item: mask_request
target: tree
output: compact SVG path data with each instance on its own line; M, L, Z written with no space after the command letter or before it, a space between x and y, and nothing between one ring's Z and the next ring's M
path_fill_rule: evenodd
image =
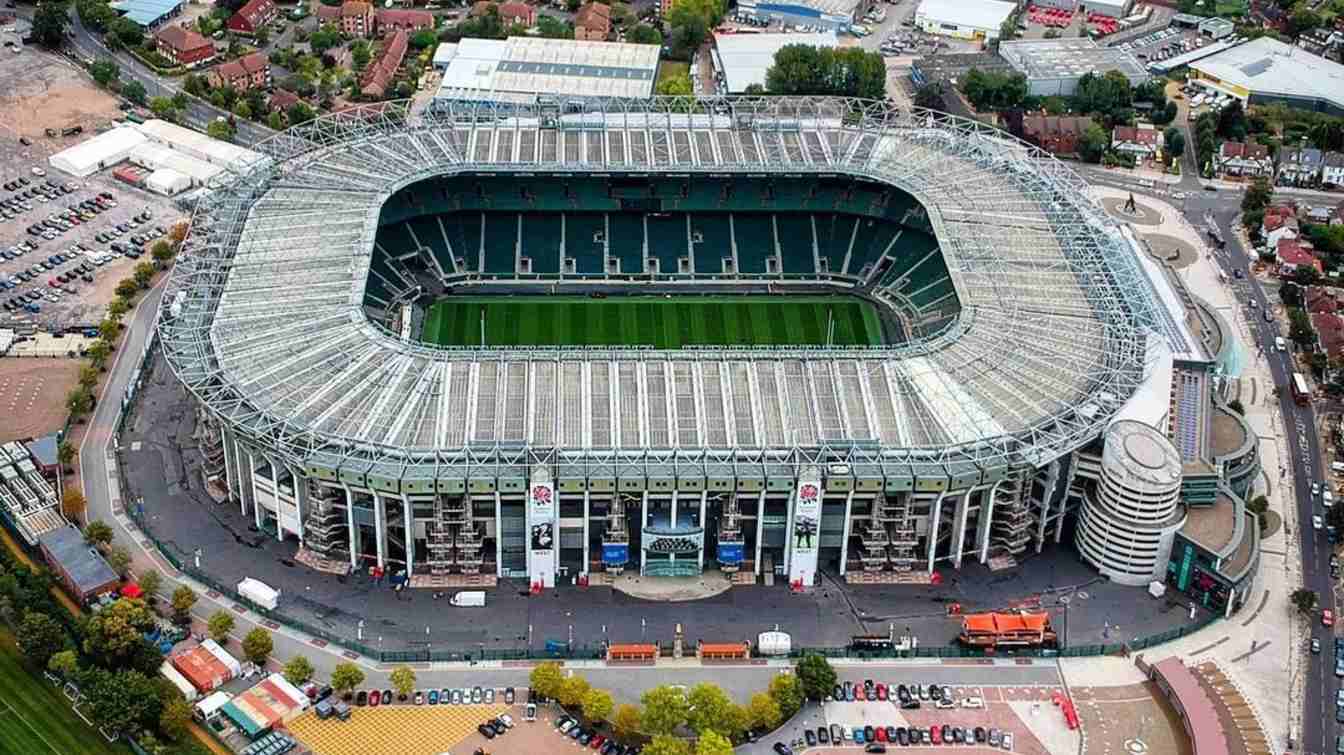
M664 685L646 690L641 697L644 732L651 735L669 735L679 727L687 723L689 719L689 703L683 690Z
M122 96L133 104L142 106L146 103L147 93L143 84L136 80L133 80L122 83L120 91Z
M156 682L139 671L112 672L96 668L86 671L80 687L89 703L89 711L95 724L112 732L129 732L141 727L151 727L157 725L162 709L162 703Z
M1183 132L1180 128L1172 126L1166 129L1164 133L1164 150L1169 157L1178 158L1183 155L1185 148L1185 137Z
M650 44L661 45L663 40L661 32L652 26L640 23L635 26L627 32L626 41L635 44Z
M434 30L430 29L422 29L410 36L408 40L410 47L416 50L421 50L437 44L438 37ZM551 17L542 17L546 19Z
M1308 316L1304 310L1293 308L1288 311L1290 324L1289 339L1302 348L1310 348L1316 340L1315 332Z
M708 36L711 27L704 18L689 10L686 0L674 4L667 17L670 33L668 39L671 55L674 59L689 60L692 53L700 47Z
M769 694L765 692L758 692L752 696L747 707L747 713L748 725L752 730L763 733L772 731L779 726L783 719L779 703Z
M332 688L341 693L349 693L364 682L365 674L356 664L349 662L341 662L334 667L330 678Z
M137 651L143 633L154 625L154 616L142 599L120 598L109 606L91 616L85 625L83 648L86 656L110 668L119 668Z
M228 141L233 138L235 131L234 127L226 120L218 119L209 124L207 128L207 135L215 139L223 141Z
M880 54L867 52L858 47L842 48L822 48L803 44L785 45L778 51L766 73L766 88L770 93L786 95L811 95L854 96L871 99L880 99L885 96L886 68Z
M63 493L61 502L62 513L68 518L77 521L83 517L87 503L82 493L77 489L73 487Z
M122 329L121 324L117 321L106 317L99 325L99 332L100 338L110 341L114 341L119 335Z
M1021 108L1029 93L1029 89L1024 75L1018 73L986 72L973 67L963 78L960 89L976 110L1012 110Z
M640 710L637 706L630 704L623 704L616 708L614 715L611 720L612 727L618 738L625 740L631 738L639 732L642 724L642 718Z
M214 640L222 645L227 643L228 638L235 625L235 619L230 612L223 610L216 610L209 618L207 624L208 633Z
M189 585L182 584L174 591L171 597L171 604L174 614L174 618L180 625L189 622L191 608L196 604L198 597Z
M544 699L553 699L558 696L564 677L559 664L549 660L534 667L529 676L529 687Z
M113 532L110 526L101 520L93 520L86 525L83 530L84 537L87 542L96 546L104 546L110 543L113 537Z
M171 244L167 240L161 239L151 246L151 257L157 263L163 263L171 259L175 253Z
M1263 177L1256 177L1245 190L1241 204L1242 212L1251 212L1264 210L1269 204L1272 198L1272 190L1267 179Z
M267 118L267 123L270 129L278 131L282 130L285 125L284 118L280 112L271 112Z
M73 650L61 650L50 657L47 663L48 670L64 679L71 679L79 670L78 654Z
M819 702L832 692L836 682L837 676L833 668L825 657L815 654L807 654L797 664L795 671L807 698Z
M93 402L93 396L86 388L78 387L69 393L67 397L66 404L67 409L72 416L77 418L85 414L92 408Z
M363 71L367 66L371 59L372 54L369 44L363 41L359 41L351 46L351 57L352 67L354 71L359 72Z
M233 105L233 114L239 118L244 119L250 119L252 116L252 106L245 100L240 100Z
M309 36L308 43L311 49L320 56L321 54L329 49L339 46L342 42L339 32L329 27L324 27L314 32Z
M77 455L77 451L73 445L67 441L63 440L58 446L58 461L62 466L69 467L75 459Z
M1264 529L1267 519L1266 514L1269 509L1269 504L1268 500L1264 495L1260 495L1248 502L1247 503L1247 510L1256 515L1258 521L1262 530ZM1333 510L1328 513L1327 519L1333 512Z
M690 749L686 742L665 734L661 734L653 737L652 741L642 750L642 755L690 755Z
M164 705L160 715L158 729L169 738L175 741L181 741L189 734L193 711L191 705L183 698L179 696L173 696Z
M264 664L273 649L273 640L271 634L261 627L256 627L245 636L242 642L242 648L246 658L259 666Z
M68 20L65 3L52 0L46 0L37 5L32 22L32 33L37 42L43 46L52 49L59 47L64 37Z
M710 731L701 735L696 745L695 755L732 755L733 748L730 740L715 732Z
M115 572L120 576L124 577L132 560L129 552L123 547L114 545L110 547L105 557L105 559Z
M100 340L95 342L87 348L85 353L89 358L92 365L101 370L106 366L106 363L112 349L110 344Z
M1314 591L1304 588L1300 588L1291 593L1290 600L1300 613L1306 615L1313 615L1317 602L1317 595Z
M713 732L729 737L737 733L739 721L735 720L734 703L719 686L711 683L696 684L688 693L687 700L689 706L688 723L691 729L701 735L707 732Z
M416 682L416 673L407 665L399 665L389 674L389 680L400 699L405 700L414 689Z
M582 709L585 717L591 722L606 721L612 715L614 704L611 694L605 690L599 689L590 689L582 700Z
M67 642L66 632L59 621L44 613L30 610L25 612L16 634L16 641L27 662L38 668L44 667L55 654L65 649Z
M928 82L916 90L913 99L913 104L917 107L940 111L945 110L946 106L944 100L945 88L942 82L937 80Z
M99 59L90 66L90 74L98 85L104 87L108 87L114 82L118 80L120 75L120 69L115 61L108 59Z
M312 109L306 103L298 102L290 106L285 113L289 124L296 126L307 122L313 119L315 115Z
M1326 511L1325 519L1328 526L1334 527L1336 531L1344 531L1344 506L1335 505L1328 508Z
M149 103L150 109L156 117L166 120L173 120L176 115L176 110L170 98L160 96L152 98Z
M565 678L560 687L556 699L566 708L580 706L590 690L590 686L585 678L575 675Z
M1249 128L1249 124L1240 100L1235 99L1216 114L1217 122L1216 131L1218 135L1225 139L1236 141L1241 141L1246 138Z
M315 671L311 662L304 655L295 655L285 664L282 670L284 677L293 684L300 685L310 681Z
M129 277L118 282L114 291L119 296L129 300L139 291L139 288L134 280Z
M804 691L800 679L794 674L777 674L771 680L768 687L768 693L775 701L779 707L782 720L787 720L796 714L802 707L805 697Z
M657 94L664 95L687 96L692 95L692 84L688 74L676 74L660 78L656 86Z
M1095 164L1099 163L1109 144L1109 138L1106 132L1100 125L1093 123L1086 128L1078 145L1079 156L1083 161Z
M152 605L162 584L162 575L157 569L151 568L141 574L137 575L138 584L143 591L147 603Z

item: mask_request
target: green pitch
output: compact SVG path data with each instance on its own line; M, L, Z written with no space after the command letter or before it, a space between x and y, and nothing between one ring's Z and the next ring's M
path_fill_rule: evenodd
M723 345L827 345L828 323L834 322L832 346L883 345L880 322L872 303L857 299L834 297L745 296L735 297L618 297L614 298L539 297L453 297L430 306L421 339L432 344L459 346L482 346L482 330L485 346L651 346L662 349Z
M107 743L95 730L79 718L56 687L29 673L21 666L19 653L7 632L0 636L0 753L20 753L36 755L66 755L73 753L96 755L107 753L130 753L126 747Z

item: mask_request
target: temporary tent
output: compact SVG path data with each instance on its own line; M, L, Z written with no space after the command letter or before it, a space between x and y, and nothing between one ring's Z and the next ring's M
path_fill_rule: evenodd
M173 196L192 187L192 178L170 168L162 168L151 173L145 182L146 188L157 193L167 196Z
M310 702L305 694L278 673L271 675L235 698L222 708L222 712L251 738L282 723L287 723L309 707Z
M112 129L48 157L49 166L78 177L85 177L121 162L126 159L134 149L147 141L146 136L136 129L128 126L123 126Z

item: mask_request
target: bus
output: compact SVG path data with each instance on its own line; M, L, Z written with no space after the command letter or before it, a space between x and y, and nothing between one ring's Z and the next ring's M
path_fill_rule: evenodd
M1300 373L1293 372L1291 376L1291 384L1292 394L1296 403L1304 405L1310 403L1311 394L1304 376Z

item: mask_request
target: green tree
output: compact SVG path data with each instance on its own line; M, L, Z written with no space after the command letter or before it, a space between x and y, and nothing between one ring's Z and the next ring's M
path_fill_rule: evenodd
M114 545L108 549L105 559L115 572L120 576L125 577L129 566L132 560L128 551L123 547Z
M235 131L234 127L226 120L218 119L211 122L207 127L207 135L215 139L223 141L228 141L233 138Z
M161 586L162 580L161 573L154 568L150 568L142 574L137 575L139 585L143 591L147 602L152 605Z
M637 706L630 704L623 704L616 708L611 721L613 729L619 739L626 740L632 738L640 731L642 723L641 711Z
M233 114L239 118L244 119L250 119L252 116L252 106L245 100L240 100L233 105Z
M437 44L437 34L431 29L422 29L411 35L408 39L409 46L413 49L421 50Z
M270 128L277 131L282 130L285 125L284 118L280 112L271 112L267 118L267 123Z
M1025 76L1019 73L987 72L973 67L963 78L960 85L961 91L976 110L980 111L1003 110L1013 110L1021 108L1029 93Z
M807 654L798 662L795 671L806 697L811 700L820 701L832 692L837 680L836 672L826 658L817 654Z
M1185 137L1183 132L1180 128L1172 126L1166 129L1164 133L1164 150L1168 157L1178 158L1183 155L1185 148Z
M1273 191L1265 177L1257 177L1246 188L1240 205L1243 212L1251 212L1264 210L1270 203Z
M227 610L216 610L209 618L207 624L208 633L214 640L222 645L226 643L235 625L234 616Z
M67 441L63 440L58 446L58 461L62 466L69 467L73 462L77 456L77 452L74 446Z
M1078 150L1079 156L1083 161L1095 164L1099 163L1109 144L1109 138L1106 132L1099 125L1094 123L1086 128L1078 144Z
M708 731L701 735L696 743L695 755L732 755L733 749L731 741L723 736L713 731Z
M242 642L242 649L246 658L259 666L264 664L266 660L273 650L273 639L270 633L261 627L255 627L245 636Z
M139 287L133 278L127 278L118 282L114 291L119 296L128 300L135 295L139 291Z
M674 4L666 19L670 33L668 39L672 57L679 60L687 60L706 40L712 25L691 7L693 3L683 0Z
M113 538L113 532L110 526L105 522L96 519L86 524L83 530L84 537L87 542L96 546L104 546L110 543Z
M154 625L154 616L142 599L120 598L109 606L91 616L85 624L83 648L86 656L110 668L118 668L127 662L138 649L143 633Z
M69 413L74 417L81 417L89 411L93 405L93 396L87 388L78 387L68 394L66 402L66 406Z
M50 657L47 664L48 670L64 679L71 679L79 670L78 654L73 650L61 650Z
M399 698L404 700L414 689L416 684L416 673L407 665L399 665L389 674L389 680L397 694Z
M1328 508L1326 512L1325 518L1327 525L1335 528L1337 532L1344 531L1344 506L1337 504Z
M324 27L310 34L308 42L312 50L319 55L327 50L342 44L342 39L340 33L329 27Z
M558 662L548 661L535 666L529 674L529 684L531 689L536 691L538 695L546 699L556 699L565 678Z
M175 253L171 244L167 240L161 239L151 246L151 256L154 261L161 264L171 259Z
M1289 334L1290 340L1303 349L1310 348L1316 340L1316 335L1307 313L1301 309L1293 308L1288 311L1290 327Z
M691 95L693 90L691 81L688 75L684 74L678 74L670 76L662 77L657 84L657 93L661 95L669 95L686 96Z
M196 604L198 597L189 585L182 584L174 591L171 598L171 604L175 619L180 625L189 622L191 608Z
M38 668L44 667L55 654L65 649L67 642L66 632L60 622L45 613L30 610L25 612L16 633L17 644L24 656L25 661Z
M580 706L590 689L590 685L583 677L575 675L565 678L560 687L556 699L563 705L567 707Z
M126 17L119 17L109 22L109 33L122 45L128 48L140 47L145 40L145 33L142 27Z
M306 103L298 102L289 107L286 112L286 116L289 124L297 126L312 120L315 116L313 110Z
M356 664L349 662L341 662L334 667L329 681L336 691L344 694L352 691L365 682L365 674Z
M590 689L582 700L582 709L585 717L591 722L607 721L612 714L614 705L611 694L605 690L599 689Z
M940 111L945 110L946 106L944 101L945 87L941 81L930 81L916 89L912 103L917 107Z
M783 719L779 704L774 697L765 692L759 692L752 696L747 707L748 724L752 730L763 733L772 731L779 726Z
M118 321L108 318L106 318L99 323L99 337L105 340L114 341L118 337L122 330L122 326Z
M768 694L775 700L779 707L782 719L787 720L797 713L801 708L805 699L805 693L801 682L796 674L776 674L771 680L768 686Z
M85 671L80 686L89 704L88 710L94 723L112 732L132 732L141 727L153 727L158 724L162 709L162 703L156 682L139 671L129 671L111 672L104 669L93 668Z
M89 358L92 365L100 370L104 369L106 363L111 351L111 345L103 340L96 341L87 348L85 353Z
M120 69L115 61L108 59L99 59L90 66L90 74L98 85L104 87L108 87L119 79L120 73Z
M351 46L351 58L353 71L362 72L370 62L372 55L370 47L368 43L360 40Z
M650 688L641 695L643 710L642 720L645 733L651 735L669 735L689 720L689 704L684 690L666 685Z
M1304 588L1300 588L1293 591L1290 596L1290 600L1300 613L1305 615L1309 615L1313 614L1318 600L1317 595L1314 591Z
M1240 100L1234 100L1217 113L1217 134L1225 139L1236 141L1243 141L1248 134L1249 124Z
M91 366L86 366L80 369L78 382L79 386L87 390L92 390L96 385L100 376L100 372L95 368Z
M691 688L687 696L687 701L689 706L688 721L690 728L698 734L713 732L729 737L737 733L735 728L739 722L735 720L734 703L720 687L711 683L700 683Z
M43 46L52 49L59 47L64 36L68 22L65 3L52 0L46 0L37 4L32 23L32 33L37 42Z
M665 734L654 735L651 742L642 750L642 755L690 755L689 745L684 741Z
M771 93L785 95L809 95L854 96L871 99L880 99L885 96L886 68L880 54L867 52L858 47L840 48L822 48L804 44L785 45L778 51L766 73L766 89Z
M156 117L166 120L174 120L176 116L176 109L170 98L160 96L152 98L149 103L150 109Z
M180 696L173 696L163 706L159 719L158 729L171 740L182 741L190 734L190 724L193 714L193 710L190 704Z
M662 33L657 29L650 25L641 23L634 26L626 35L626 41L630 43L639 44L650 44L661 45L663 41Z
M293 684L300 685L305 683L312 679L315 670L311 662L304 655L295 655L284 665L282 672L285 678Z

